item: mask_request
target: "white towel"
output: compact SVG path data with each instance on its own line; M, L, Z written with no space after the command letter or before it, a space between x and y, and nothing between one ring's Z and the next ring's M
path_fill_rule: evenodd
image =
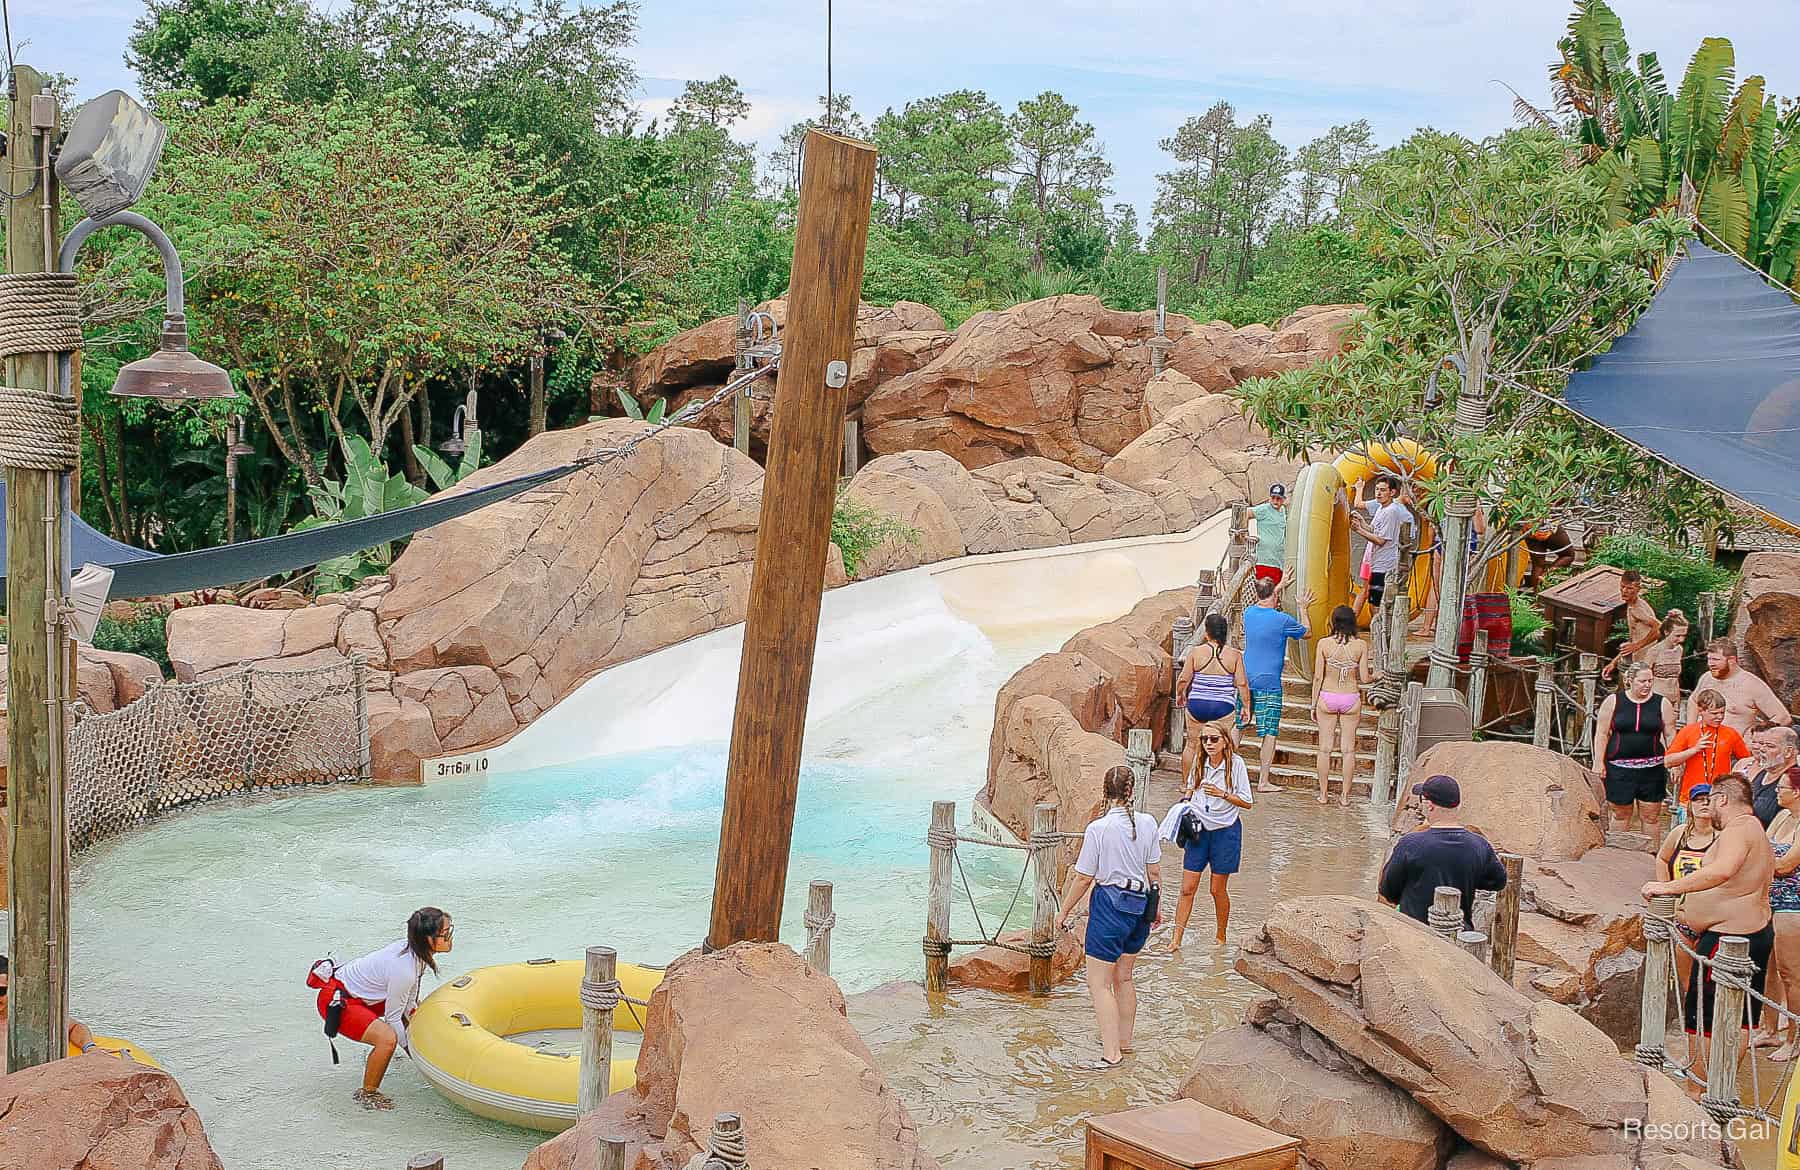
M1159 827L1159 839L1172 843L1176 842L1176 834L1183 816L1191 806L1191 801L1184 799L1175 803L1165 816Z

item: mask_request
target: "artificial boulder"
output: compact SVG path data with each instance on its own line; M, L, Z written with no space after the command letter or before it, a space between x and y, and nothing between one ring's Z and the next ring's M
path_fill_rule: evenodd
M947 977L950 984L1001 992L1020 993L1029 991L1030 957L1020 949L1030 942L1030 931L1008 931L998 937L1008 946L991 945L978 947L955 955L948 964ZM1051 978L1053 985L1072 977L1084 962L1085 919L1077 931L1058 931L1056 949L1051 961Z
M1169 532L1164 510L1153 495L1104 475L1072 468L1043 457L1024 457L980 467L972 473L1013 535L1014 548L1036 548Z
M165 620L170 662L178 682L201 681L245 663L282 657L285 629L291 611L252 609L240 606L212 604L175 609Z
M834 980L809 968L793 950L778 944L741 943L707 955L692 951L672 964L650 1000L634 1089L616 1093L571 1129L535 1149L524 1170L592 1170L601 1134L626 1134L631 1147L626 1164L637 1170L679 1170L704 1148L713 1118L724 1111L741 1115L749 1165L794 1170L935 1170L936 1162L920 1150L917 1132L905 1107L885 1083L870 1052L847 1019L845 1000Z
M1778 695L1800 696L1800 554L1777 552L1758 552L1746 557L1737 589L1731 633L1740 647L1743 664L1770 684Z
M1147 490L1144 486L1156 480L1181 485L1195 514L1206 517L1235 502L1262 499L1272 483L1292 484L1302 464L1281 455L1268 435L1243 417L1237 400L1225 395L1207 395L1184 402L1105 463L1105 474L1116 481Z
M98 1052L85 1056L55 1061L0 1078L0 1170L222 1170L222 1164L211 1149L199 1117L168 1073Z
M1203 1041L1179 1094L1284 1134L1302 1139L1301 1157L1312 1170L1437 1170L1452 1140L1451 1131L1410 1096L1333 1048L1291 1017L1214 1032Z
M1642 917L1647 907L1639 892L1643 884L1656 878L1653 857L1642 851L1602 846L1570 861L1528 861L1524 873L1516 957L1515 983L1571 1007L1621 1045L1635 1044L1638 1033L1644 951Z
M1463 823L1480 831L1500 850L1547 862L1573 860L1605 842L1605 814L1586 769L1566 755L1522 744L1489 741L1438 744L1426 751L1413 766L1413 775L1448 774L1457 780L1463 796L1459 816ZM1399 833L1418 827L1418 815L1403 802L1396 812L1393 827Z
M1529 1163L1553 1157L1680 1155L1730 1164L1735 1151L1714 1137L1705 1113L1667 1078L1626 1059L1601 1031L1565 1007L1529 997L1509 986L1477 959L1440 939L1422 924L1385 907L1345 895L1294 898L1278 904L1235 963L1239 974L1276 995L1285 1010L1343 1053L1409 1094L1474 1146L1508 1162Z

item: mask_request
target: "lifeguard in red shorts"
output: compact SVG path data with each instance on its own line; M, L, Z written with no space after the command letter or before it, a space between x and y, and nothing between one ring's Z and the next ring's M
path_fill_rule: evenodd
M1287 526L1287 493L1284 484L1276 483L1270 486L1267 501L1250 509L1251 537L1254 548L1254 572L1256 577L1270 580L1278 586L1283 576Z
M420 984L425 970L437 973L435 956L452 950L454 927L448 914L436 907L423 907L408 918L405 937L341 966L328 958L315 962L306 979L307 986L318 989L317 1005L328 1038L342 1037L370 1045L362 1086L352 1097L367 1109L391 1110L394 1102L379 1089L396 1048L408 1048L407 1026L418 1005ZM333 1063L338 1062L334 1044Z

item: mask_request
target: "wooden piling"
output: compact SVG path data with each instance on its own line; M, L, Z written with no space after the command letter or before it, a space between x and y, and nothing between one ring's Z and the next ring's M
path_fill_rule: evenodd
M924 942L926 990L930 993L942 993L946 990L950 932L950 914L952 898L956 824L955 819L955 801L934 801L929 836L930 850L927 920Z
M1053 985L1052 960L1057 928L1057 881L1056 848L1050 843L1056 830L1057 805L1040 803L1034 806L1031 839L1031 860L1034 884L1034 910L1032 932L1033 951L1042 950L1046 952L1029 955L1029 987L1032 994L1048 994Z
M1495 915L1491 929L1490 967L1510 984L1514 974L1517 936L1522 888L1523 857L1519 854L1503 852L1498 855L1506 873L1506 886L1497 894Z
M1740 1098L1738 1083L1740 1061L1746 1037L1745 1017L1746 991L1733 980L1715 980L1715 988L1706 1087L1701 1098L1701 1105L1722 1122L1734 1117ZM1748 954L1749 939L1732 934L1722 938L1712 960L1716 972L1747 981L1755 969ZM1690 978L1701 979L1702 974L1697 965Z
M1428 910L1427 924L1442 937L1454 943L1464 924L1461 891L1454 887L1440 886L1434 889L1433 901Z
M1490 960L1490 936L1474 930L1459 930L1453 940L1459 948L1470 954L1486 966Z
M591 946L586 949L584 975L581 991L582 1009L582 1033L578 1079L578 1114L585 1114L598 1107L609 1093L613 1042L613 1010L603 1005L607 992L618 994L616 975L617 952L613 947Z
M814 129L806 137L781 373L783 404L771 427L735 707L708 944L716 950L744 940L778 941L789 861L800 764L842 442L842 424L870 218L876 151L866 144Z
M1547 749L1550 745L1554 707L1554 693L1553 664L1547 661L1539 661L1535 684L1535 702L1533 728L1533 743L1535 747Z
M1396 763L1396 794L1403 795L1409 791L1413 764L1418 753L1417 743L1418 729L1422 699L1423 684L1410 680L1406 685L1401 705L1401 723L1399 744Z
M814 880L809 885L808 905L804 918L807 934L805 959L809 966L823 974L830 974L830 938L835 919L833 908L833 885L830 881Z
M1489 642L1489 632L1485 629L1476 629L1471 652L1468 697L1472 723L1472 727L1480 728L1485 720L1486 698L1490 657Z
M1670 972L1673 966L1673 922L1677 904L1676 895L1658 895L1651 898L1643 920L1643 933L1646 945L1642 971L1639 1040L1634 1054L1638 1062L1660 1073L1667 1062L1666 1031L1669 1008Z
M409 1159L407 1165L407 1170L445 1170L445 1157L441 1152L433 1151L427 1151L416 1154Z
M626 1166L625 1138L613 1136L602 1136L599 1140L599 1153L595 1170L625 1170Z
M739 453L748 454L751 427L750 398L751 384L745 384L731 398L733 445ZM735 334L736 373L740 375L749 370L753 364L748 354L751 344L750 309L745 298L738 299L738 316Z
M1591 755L1595 734L1595 716L1600 700L1600 663L1598 655L1590 652L1581 652L1578 661L1578 670L1583 710L1580 714L1580 730L1576 755L1581 756Z
M1168 751L1179 755L1185 748L1186 696L1180 693L1178 685L1182 670L1182 664L1187 649L1195 635L1195 624L1193 618L1184 615L1174 619L1171 638L1172 665L1170 711L1167 740Z
M1396 775L1401 715L1398 706L1390 706L1380 710L1377 725L1377 743L1372 794L1372 798L1391 808L1399 798Z
M1152 730L1144 728L1135 728L1128 731L1126 757L1133 774L1134 792L1134 809L1138 812L1147 812L1154 755Z
M843 454L841 475L845 478L855 477L860 466L860 441L858 420L854 418L845 418L843 425Z

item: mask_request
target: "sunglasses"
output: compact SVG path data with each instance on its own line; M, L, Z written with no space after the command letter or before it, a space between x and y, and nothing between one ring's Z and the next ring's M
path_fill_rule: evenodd
M1211 735L1204 735L1200 737L1202 742L1219 742L1224 738L1216 733Z

